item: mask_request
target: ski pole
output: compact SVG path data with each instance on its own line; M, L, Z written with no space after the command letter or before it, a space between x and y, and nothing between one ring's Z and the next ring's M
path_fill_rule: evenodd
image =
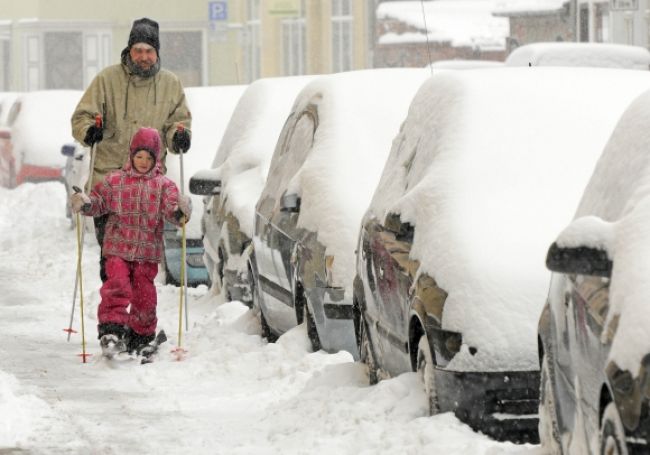
M75 283L74 287L70 320L68 328L63 330L67 332L67 340L69 343L72 333L77 333L72 328L74 316L77 291L79 285L80 265L78 262L77 267L77 271L75 275ZM95 159L96 143L94 143L91 148L91 152L89 176L86 182L86 192L87 194L92 186L92 178ZM95 119L95 127L101 128L103 123L101 114L96 114ZM83 229L81 233L81 247L83 250L83 246L85 234L85 229ZM78 215L76 218L77 225L79 224L80 218Z
M181 347L182 331L182 319L183 301L185 304L185 319L186 331L189 331L187 295L187 281L186 258L186 228L185 217L183 220L181 227L182 231L181 252L180 300L179 309L179 327L178 346ZM183 156L186 150L181 150L179 154L180 164L180 175L181 195L185 196L184 187L184 173ZM176 130L181 133L184 129L181 123Z
M82 239L81 216L79 212L76 215L77 226L76 230L77 238L77 276L79 285L80 305L81 332L82 336L82 362L86 364L86 358L91 354L86 354L85 330L84 319L83 283L82 269L81 265L82 261ZM82 191L74 185L73 188L76 193L80 193Z

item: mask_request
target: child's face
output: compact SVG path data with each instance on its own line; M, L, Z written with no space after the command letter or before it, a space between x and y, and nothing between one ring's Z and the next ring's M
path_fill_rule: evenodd
M151 170L154 165L154 160L152 156L148 151L144 150L138 150L133 156L133 166L137 172L142 174L146 173Z

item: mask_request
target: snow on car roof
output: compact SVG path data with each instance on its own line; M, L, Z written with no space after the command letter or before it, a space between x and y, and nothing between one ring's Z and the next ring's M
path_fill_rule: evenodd
M453 46L469 46L473 48L487 49L492 48L505 49L505 38L509 35L509 22L507 18L492 16L495 2L488 0L438 0L425 2L415 1L393 1L383 2L378 5L376 13L377 19L395 19L405 23L421 31L428 30L429 41L450 41ZM387 33L379 37L379 44L387 44L405 41L403 35L407 35L409 42L424 42L427 38L424 33L409 32L405 34ZM423 17L423 7L425 12Z
M264 188L264 193L272 195L278 202L285 188L300 195L302 199L298 225L317 233L319 241L325 246L329 254L335 256L332 273L335 282L350 285L354 274L353 255L360 221L377 183L392 141L406 115L409 103L422 82L429 77L428 69L383 69L356 71L334 74L316 80L307 85L297 97L292 112L300 112L311 103L318 108L318 127L313 138L313 146L300 163L290 168L283 160L295 161L297 157L281 155L279 147L274 154L270 172L281 173L281 178Z
M193 87L184 89L189 109L192 113L192 137L191 148L183 157L184 184L185 192L192 200L194 211L202 207L202 196L191 195L188 190L189 179L197 171L209 165L220 142L233 111L246 86L237 85L233 86ZM178 156L173 154L168 154L166 159L167 175L180 186L180 160ZM190 218L186 233L188 238L201 238L201 216L196 214Z
M598 162L577 210L576 218L593 215L613 223L608 226L611 230L613 239L608 243L608 252L614 264L609 298L610 308L606 324L611 324L615 316L619 314L618 325L609 356L622 368L637 374L642 358L650 352L650 337L647 332L650 325L650 311L648 307L648 296L650 292L650 229L650 152L650 130L646 127L650 121L650 90L640 95L623 114Z
M506 66L528 66L529 62L533 66L582 66L620 68L646 70L650 69L650 51L642 47L630 45L601 43L544 42L525 45L516 49L507 57L505 62Z
M60 152L62 145L74 142L71 131L70 119L75 108L81 97L82 92L74 90L45 90L25 93L21 94L17 99L21 103L20 112L12 126L12 141L16 156L22 156L22 162L42 166L64 167L66 159Z
M395 139L389 158L367 214L382 220L390 212L400 213L403 221L417 225L411 255L421 263L421 272L429 274L448 294L443 316L443 328L462 331L465 345L479 348L474 357L465 349L451 362L464 369L506 368L537 369L536 324L547 294L549 274L545 267L546 251L556 235L571 217L595 164L618 118L632 99L650 86L650 80L644 72L586 68L496 68L492 69L441 73L426 82L415 97L401 132Z
M296 96L303 87L317 76L295 76L258 79L249 86L237 104L215 157L213 165L222 181L222 192L225 201L224 206L238 218L241 231L252 237L255 205L265 183L269 165L278 137Z

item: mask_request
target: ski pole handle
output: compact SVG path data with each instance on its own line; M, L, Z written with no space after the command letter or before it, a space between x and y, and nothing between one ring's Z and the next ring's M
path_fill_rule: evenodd
M84 203L82 208L83 210L87 210L90 209L91 205L90 203ZM75 193L82 193L82 190L78 187L74 185L72 187Z
M98 128L102 128L103 124L102 116L100 114L96 114L95 119L95 126Z

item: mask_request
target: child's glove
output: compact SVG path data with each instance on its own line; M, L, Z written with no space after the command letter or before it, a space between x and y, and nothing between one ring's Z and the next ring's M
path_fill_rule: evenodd
M178 200L178 210L180 211L180 215L178 218L184 217L186 223L189 222L192 212L192 205L191 200L189 196L181 195Z
M70 196L70 202L71 208L74 213L78 213L82 211L87 210L91 205L91 200L85 193L79 192L80 193L75 193Z

